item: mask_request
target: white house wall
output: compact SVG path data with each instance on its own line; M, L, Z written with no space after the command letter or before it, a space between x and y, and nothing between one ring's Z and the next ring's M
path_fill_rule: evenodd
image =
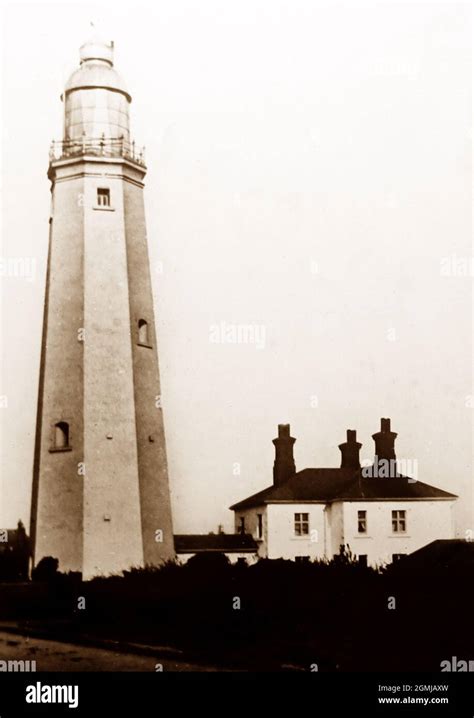
M267 504L267 542L268 558L274 559L278 558L291 559L301 556L308 556L312 559L324 558L329 538L325 515L325 504L320 503L306 504ZM309 535L301 537L295 536L294 527L294 513L309 513Z
M235 531L239 531L240 517L245 516L245 529L258 543L258 557L274 559L294 559L301 556L307 556L311 559L331 558L339 552L341 545L348 546L355 556L366 555L368 564L373 566L392 562L394 554L409 554L435 540L455 538L453 507L454 500L432 500L400 501L341 501L326 505L322 503L305 503L272 504L237 512L235 518ZM309 513L309 536L294 536L294 513ZM392 531L392 510L406 510L406 533L396 533ZM367 534L358 534L358 513L361 509L367 512ZM263 514L263 538L259 539L257 514Z
M343 541L355 555L367 555L368 565L374 565L392 562L393 554L409 554L435 540L454 538L453 500L420 500L418 501L400 501L336 502L342 508L344 528ZM396 533L392 531L392 510L406 510L406 533ZM359 510L367 511L367 534L359 534L357 519ZM333 552L338 553L337 546Z
M327 557L330 558L339 553L340 546L344 543L344 519L343 506L342 502L336 502L328 505L327 513L329 529L328 533L329 539L327 543Z

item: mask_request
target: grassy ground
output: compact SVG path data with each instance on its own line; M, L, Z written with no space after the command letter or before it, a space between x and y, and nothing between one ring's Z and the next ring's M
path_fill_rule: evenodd
M84 583L76 576L53 575L38 583L0 585L0 620L23 621L44 631L50 637L74 642L85 636L104 639L171 647L181 650L189 663L247 670L279 670L286 665L320 671L439 671L441 661L456 656L460 659L474 659L474 625L472 613L472 568L465 567L409 570L398 567L384 573L366 569L345 558L328 563L297 564L285 561L262 561L252 566L231 566L222 561L192 563L185 566L169 564L161 568L132 571L120 577L103 578Z

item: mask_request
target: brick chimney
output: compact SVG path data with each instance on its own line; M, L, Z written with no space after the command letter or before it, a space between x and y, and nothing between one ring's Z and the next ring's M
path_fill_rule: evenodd
M341 468L352 468L356 469L360 468L360 463L359 454L362 443L357 442L356 431L347 429L347 438L346 442L340 444L339 448L341 452Z
M296 439L290 436L290 424L278 424L278 438L274 439L273 443L275 447L275 458L273 470L274 482L274 486L280 486L296 473L296 468L293 455L293 447Z
M375 442L375 453L379 460L383 459L386 460L396 460L394 445L397 433L391 431L390 420L389 418L381 418L381 427L380 431L371 436Z

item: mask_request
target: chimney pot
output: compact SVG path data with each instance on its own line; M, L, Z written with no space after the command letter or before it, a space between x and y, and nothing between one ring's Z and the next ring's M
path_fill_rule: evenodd
M360 461L359 454L362 444L357 441L356 434L356 430L346 430L347 441L339 445L341 453L341 468L352 468L356 469L360 468Z
M372 436L375 442L375 453L379 461L380 459L387 460L396 460L394 443L398 433L391 431L391 422L390 418L382 418L380 426L381 426L381 430Z
M385 433L386 432L390 432L391 428L391 422L390 418L382 418L381 421L381 431Z
M296 440L290 434L290 424L278 424L278 438L274 439L273 443L275 447L275 458L273 470L274 485L279 486L283 484L296 473L296 468L293 455L293 446Z

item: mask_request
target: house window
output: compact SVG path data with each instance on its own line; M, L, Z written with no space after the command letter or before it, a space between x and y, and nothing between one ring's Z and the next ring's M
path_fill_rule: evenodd
M110 207L110 190L107 188L97 188L97 206L102 207Z
M302 563L309 563L310 559L310 556L296 556L295 558L295 562Z
M54 429L54 440L53 449L64 449L69 448L69 423L61 421L55 424Z
M245 517L243 516L242 515L239 519L240 523L239 524L239 533L244 534L245 532Z
M294 513L294 531L296 536L304 536L309 535L309 513Z
M359 510L358 513L358 533L367 533L367 512L364 510Z
M138 343L144 345L149 345L149 336L148 325L147 321L143 319L138 319Z
M367 555L361 554L363 555L358 555L358 562L360 566L367 567Z
M257 514L257 536L260 540L263 536L263 518L262 514Z
M406 530L406 510L393 510L392 513L392 531L395 533L404 533Z

